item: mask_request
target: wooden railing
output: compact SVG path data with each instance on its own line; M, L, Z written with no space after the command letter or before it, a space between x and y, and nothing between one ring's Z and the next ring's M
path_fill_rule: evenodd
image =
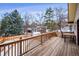
M28 36L24 35L15 35L17 36L12 36L4 37L0 37L0 43L2 43L9 40L15 40L13 39L18 40L19 40L20 37L26 38Z
M53 36L56 36L56 33L55 32L51 32L49 33L45 33L40 35L34 36L29 37L25 38L20 37L20 40L19 40L12 42L8 43L4 43L0 45L0 56L20 56L24 55L24 54L38 46L44 44L42 43L48 40Z

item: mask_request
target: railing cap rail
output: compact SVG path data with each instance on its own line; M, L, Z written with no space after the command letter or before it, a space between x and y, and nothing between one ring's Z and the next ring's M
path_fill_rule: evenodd
M12 42L6 43L2 43L1 42L0 47L12 44L14 43L14 44L22 41L27 40L38 37L49 34L54 33L56 32L49 32L47 33L43 33L39 35L27 37L27 38L19 40L16 40ZM20 36L19 38L21 38Z

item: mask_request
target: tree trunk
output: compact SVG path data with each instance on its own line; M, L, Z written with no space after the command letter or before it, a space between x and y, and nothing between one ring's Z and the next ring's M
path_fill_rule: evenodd
M60 25L59 24L61 34L61 38L63 38L63 33L61 29L61 25ZM61 24L61 21L60 23Z
M63 33L60 27L61 37L62 39L63 37Z

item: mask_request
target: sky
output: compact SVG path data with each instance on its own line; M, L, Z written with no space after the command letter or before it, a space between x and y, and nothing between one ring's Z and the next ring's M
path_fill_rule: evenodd
M62 8L67 9L68 7L66 3L0 3L0 20L2 18L3 14L5 14L7 11L9 13L16 9L18 10L22 17L25 17L23 16L27 14L36 15L37 13L41 13L44 12L47 8L51 7L52 8Z

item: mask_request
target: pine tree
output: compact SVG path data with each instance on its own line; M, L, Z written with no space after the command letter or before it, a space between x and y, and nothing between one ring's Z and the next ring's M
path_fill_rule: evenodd
M2 36L4 36L17 35L22 34L23 30L23 21L18 11L16 10L15 10L10 13L5 14L1 22L1 32Z
M54 20L53 22L54 12L52 9L53 8L48 8L45 13L45 17L44 15L45 19L45 26L47 26L47 29L53 30L53 29Z

